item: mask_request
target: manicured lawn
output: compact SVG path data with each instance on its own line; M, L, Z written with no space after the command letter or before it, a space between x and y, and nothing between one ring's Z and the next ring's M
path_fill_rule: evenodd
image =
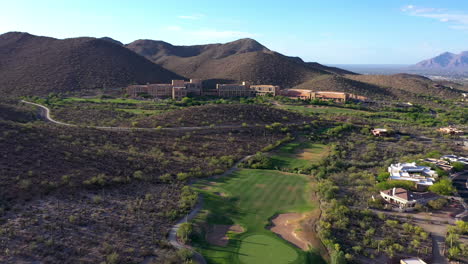
M279 168L298 169L302 169L307 167L314 163L315 163L322 159L329 154L329 147L325 145L321 144L314 144L310 142L293 142L285 145L281 147L276 151L272 154L271 158L275 166Z
M202 214L195 220L216 224L240 224L246 232L239 234L229 234L230 238L229 244L225 247L214 246L206 243L201 236L193 242L197 248L207 259L209 263L244 263L248 264L265 263L277 264L288 263L305 263L309 260L318 256L313 253L305 252L293 246L265 228L269 223L269 219L278 213L291 212L305 212L310 211L318 205L313 203L310 199L309 180L304 176L270 170L241 169L229 176L214 180L197 182L194 187L204 195L204 208L208 213ZM224 193L226 198L217 194ZM313 263L323 263L319 261Z
M290 247L284 246L282 242L276 239L271 236L263 235L253 235L246 237L242 240L239 251L239 260L243 263L255 263L259 264L282 263L292 263L298 259L298 255L297 251ZM273 247L276 250L272 250Z

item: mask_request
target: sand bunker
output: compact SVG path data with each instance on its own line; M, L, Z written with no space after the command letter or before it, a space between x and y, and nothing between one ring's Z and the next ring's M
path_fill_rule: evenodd
M300 228L300 222L304 217L304 215L299 213L287 213L285 214L281 214L275 217L272 221L273 225L270 229L273 232L277 234L284 239L295 245L303 250L309 250L309 244L303 237L302 232L295 230Z
M321 153L316 153L315 154L314 149L304 149L296 153L296 157L302 160L310 160L308 161L318 160L325 157L329 155L329 150L327 147L326 151L322 151Z
M227 245L229 241L229 237L228 239L227 234L229 232L240 233L244 232L243 228L239 225L211 225L208 229L207 233L206 234L206 239L208 243L219 246L223 246L223 247Z

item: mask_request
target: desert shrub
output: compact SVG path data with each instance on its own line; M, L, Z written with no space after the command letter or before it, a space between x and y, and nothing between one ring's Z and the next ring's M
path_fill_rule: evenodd
M331 180L325 179L318 182L317 187L319 193L321 197L327 200L330 200L334 198L336 194L339 189L339 187L334 184Z
M189 238L193 230L193 227L191 223L185 222L187 223L182 223L177 231L177 236L185 243L189 241Z
M395 188L403 188L409 190L413 190L415 189L415 185L414 182L408 181L395 181L391 180L387 181L381 182L375 185L380 190L385 190Z
M257 153L257 154L241 164L240 163L240 167L256 169L273 169L273 163L271 159L266 155L263 153Z
M431 208L438 210L442 209L443 207L447 205L448 201L446 199L440 198L441 199L433 200L429 201L428 204Z

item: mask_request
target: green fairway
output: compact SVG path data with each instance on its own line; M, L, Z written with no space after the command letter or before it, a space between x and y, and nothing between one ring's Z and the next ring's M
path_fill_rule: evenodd
M239 260L243 263L255 263L259 264L282 263L293 263L298 259L298 255L297 251L290 247L285 247L281 241L270 236L262 235L253 235L246 237L242 240L239 251Z
M270 170L241 169L226 177L210 181L199 181L194 187L204 195L204 208L207 213L201 215L195 220L212 224L226 224L230 225L237 224L242 226L246 232L239 234L231 233L229 244L225 247L214 246L206 242L203 236L195 239L194 245L207 259L209 263L244 263L248 264L263 263L279 264L286 263L307 263L307 259L318 258L313 253L301 251L265 228L269 223L269 219L278 213L291 212L307 212L318 206L310 200L311 194L309 188L309 181L305 176ZM222 192L224 196L219 195Z
M314 144L310 142L293 142L285 145L280 148L272 154L271 158L275 167L279 168L298 169L298 170L306 168L312 164L317 162L322 159L329 154L329 147L325 145L321 144Z

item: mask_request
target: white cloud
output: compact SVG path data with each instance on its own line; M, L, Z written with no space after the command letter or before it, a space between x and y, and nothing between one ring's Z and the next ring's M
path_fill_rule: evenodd
M453 29L466 29L468 26L468 14L462 12L443 9L431 8L424 8L418 7L411 5L409 5L402 8L401 10L406 13L412 16L428 18L437 20L444 23L448 23L452 24L449 27Z
M195 14L191 15L182 15L178 16L178 18L183 19L194 20L198 20L203 18L205 16L202 14Z

